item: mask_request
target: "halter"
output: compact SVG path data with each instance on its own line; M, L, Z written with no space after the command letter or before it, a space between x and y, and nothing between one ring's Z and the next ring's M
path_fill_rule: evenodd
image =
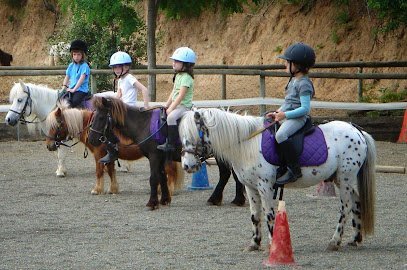
M22 124L29 123L34 123L30 121L27 121L25 118L26 109L29 103L30 111L30 113L26 116L30 116L32 112L32 101L30 91L30 89L27 85L27 90L26 92L23 88L23 92L27 94L27 97L23 108L21 112L16 111L12 109L8 110L15 113L19 116L19 120Z
M202 163L203 162L209 158L213 157L213 154L205 140L205 136L207 137L209 136L209 132L208 128L204 125L204 122L202 118L200 118L199 122L196 122L200 137L200 139L197 144L194 148L194 150L183 148L182 147L181 154L182 156L186 153L192 154L198 160Z

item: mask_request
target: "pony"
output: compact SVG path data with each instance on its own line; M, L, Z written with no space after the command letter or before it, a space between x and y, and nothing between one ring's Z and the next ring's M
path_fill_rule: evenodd
M10 95L9 99L11 106L5 118L6 125L15 126L19 121L23 123L28 123L27 127L30 133L34 132L36 127L39 127L44 134L47 132L45 122L48 115L56 106L58 98L59 92L46 86L27 83L20 81L19 83L15 83L10 91ZM67 148L58 148L57 156L58 160L58 164L56 172L55 171L57 177L65 177L67 172L65 164L67 153Z
M93 116L93 112L88 110L69 108L68 104L64 99L58 102L58 107L48 115L46 122L47 130L46 145L48 150L53 151L57 150L59 146L65 144L65 140L74 138L78 140L88 148L93 154L95 160L96 170L96 182L94 187L91 191L92 195L104 194L104 170L106 169L111 181L110 184L109 194L117 194L119 191L115 168L115 161L104 165L97 161L106 154L105 145L101 145L97 147L90 144L87 140L88 129ZM171 162L167 162L165 169L169 184L170 194L173 194L174 190L179 189L183 182L184 175L179 163ZM123 160L135 160L140 159L143 155L139 147L133 144L127 146L128 141L122 138L119 145L120 153L119 158Z
M0 49L0 65L3 66L11 66L11 61L12 63L13 59L12 55Z
M264 117L244 116L211 108L187 113L182 119L179 129L183 148L182 165L187 172L194 172L200 168L200 156L206 156L205 151L212 151L216 156L232 165L239 179L245 186L250 205L253 234L247 250L259 250L261 246L261 212L263 211L268 229L269 245L271 245L274 222L276 214L275 209L277 201L273 196L273 192L278 165L270 164L262 144L267 137L264 132L260 135L253 135L264 129ZM365 235L374 234L375 195L375 173L376 151L375 143L371 135L348 123L340 121L333 121L319 126L313 131L323 135L325 146L325 161L320 164L306 167L302 166L302 177L295 182L286 185L287 188L304 188L315 185L326 179L333 179L340 191L340 217L334 233L328 245L327 250L339 250L346 222L352 212L352 225L354 232L353 238L348 244L352 246L358 246ZM274 158L275 152L270 152ZM306 149L304 140L304 153Z
M151 133L150 126L154 114L154 110L142 111L138 108L128 106L119 99L113 98L100 97L95 96L93 105L95 109L94 117L90 129L88 139L90 144L97 146L101 144L105 137L105 133L108 126L112 126L119 136L137 144L148 159L150 164L150 197L146 205L153 210L158 208L158 200L157 189L160 184L162 192L160 203L164 205L171 203L171 198L166 190L166 177L162 169L167 159L181 161L181 146L179 145L177 151L170 157L163 152L157 149L158 142L153 137L158 134ZM220 161L218 162L220 177L219 182L212 195L208 200L208 204L220 205L222 201L222 196L223 190L232 172L229 166ZM244 189L240 183L236 185L236 196L232 203L240 206L245 204Z

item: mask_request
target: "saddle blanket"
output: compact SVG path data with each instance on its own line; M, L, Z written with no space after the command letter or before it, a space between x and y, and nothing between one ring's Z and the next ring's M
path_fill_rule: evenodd
M161 133L160 128L160 109L154 109L152 112L151 120L150 121L150 134L153 134L152 138L159 144L161 144L165 143L166 139L166 137Z
M315 127L315 129L312 133L305 136L303 146L303 151L300 157L300 166L317 166L322 164L326 162L328 154L327 149L326 141L321 129L319 127ZM267 129L262 134L262 140L261 145L262 153L267 162L271 164L279 166L281 162L278 155L277 148L277 142L276 142L273 134Z

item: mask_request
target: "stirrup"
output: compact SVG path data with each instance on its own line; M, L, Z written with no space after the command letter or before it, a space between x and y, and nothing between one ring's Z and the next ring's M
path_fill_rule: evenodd
M171 144L166 142L166 143L159 145L157 147L158 150L163 150L161 151L168 152L175 151L175 147Z
M296 174L289 168L287 168L287 173L282 176L283 177L278 178L275 184L275 185L282 186L289 183L295 182L297 179L302 177L302 175L301 171L297 174Z
M118 155L116 154L110 153L108 152L105 156L98 160L100 161L97 162L104 164L110 163L116 161L118 159Z

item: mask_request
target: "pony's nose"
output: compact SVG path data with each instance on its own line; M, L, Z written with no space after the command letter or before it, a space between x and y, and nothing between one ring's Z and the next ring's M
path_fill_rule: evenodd
M11 126L15 126L17 122L9 117L6 117L5 121L7 125Z
M48 150L51 151L56 151L57 149L56 144L54 143L50 143L46 145Z

